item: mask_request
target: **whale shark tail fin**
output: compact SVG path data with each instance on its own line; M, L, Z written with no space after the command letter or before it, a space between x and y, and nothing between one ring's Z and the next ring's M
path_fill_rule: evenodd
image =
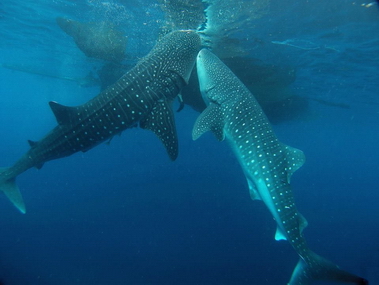
M367 285L370 283L365 279L360 277L343 270L333 263L327 260L313 252L309 250L309 253L305 259L300 258L300 259L295 268L291 277L291 279L288 285L308 285L314 283L312 282L317 280L321 281L332 281L340 283L344 283L362 285Z
M21 213L25 213L26 211L25 205L22 196L16 183L15 178L8 179L4 179L4 177L3 173L5 173L7 169L8 168L0 168L0 191L4 192L4 193L8 198Z

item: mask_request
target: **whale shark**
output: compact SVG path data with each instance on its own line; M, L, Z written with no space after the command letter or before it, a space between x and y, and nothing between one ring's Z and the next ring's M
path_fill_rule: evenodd
M110 23L105 22L95 23L84 23L70 19L60 17L56 17L56 21L58 25L62 30L73 38L78 47L86 56L103 60L117 62L121 62L126 56L125 51L127 43L127 37L122 32L118 30Z
M39 141L29 141L30 148L12 167L0 169L0 189L21 212L25 213L25 205L18 187L15 182L17 176L32 167L41 168L44 163L51 160L65 157L80 151L85 152L128 128L134 127L139 124L141 128L153 131L163 143L171 160L176 160L178 153L178 142L172 105L172 101L176 98L182 87L187 84L196 59L196 55L200 49L200 38L194 31L186 30L178 30L168 34L161 39L146 57L140 60L137 65L124 75L115 83L85 104L75 107L64 106L54 102L49 103L52 110L57 120L58 125Z
M248 185L251 198L255 200L262 200L270 211L277 224L276 240L287 240L300 257L288 285L303 285L310 284L316 280L325 280L358 284L368 284L367 280L343 270L336 265L313 252L308 247L302 232L307 225L305 218L297 211L290 183L290 179L293 173L303 165L305 157L302 151L283 144L277 138L267 118L255 98L243 84L221 60L208 50L202 48L197 57L197 70L201 93L208 106L200 115L195 122L192 134L194 140L198 139L204 132L211 131L219 141L226 139L230 145L244 172Z

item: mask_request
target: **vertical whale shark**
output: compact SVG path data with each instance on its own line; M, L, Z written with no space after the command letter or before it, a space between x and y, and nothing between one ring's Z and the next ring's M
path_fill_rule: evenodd
M171 159L175 160L178 154L178 143L172 106L172 102L178 94L180 90L188 81L195 62L197 53L200 49L200 37L193 31L175 31L163 37L146 57L139 61L136 66L123 76L114 84L86 103L76 107L67 107L54 102L49 103L58 123L59 124L38 142L28 141L31 147L27 153L23 156L11 167L0 169L0 189L22 213L26 213L23 200L15 181L17 176L32 167L41 168L45 162L67 156L80 151L84 152L128 128L135 126L139 123L140 128L152 130L163 143Z
M192 135L194 140L198 139L205 131L212 131L219 141L227 139L242 167L248 183L251 198L262 200L273 216L277 224L277 230L275 238L287 240L292 246L300 257L299 261L293 272L289 285L306 285L315 280L327 280L357 284L369 284L366 280L342 270L337 266L311 251L308 247L301 231L306 227L307 223L303 216L297 211L290 184L290 177L304 163L305 159L303 152L279 142L272 129L268 120L254 97L225 64L208 50L202 49L197 56L197 70L201 92L208 106L198 118L195 123Z

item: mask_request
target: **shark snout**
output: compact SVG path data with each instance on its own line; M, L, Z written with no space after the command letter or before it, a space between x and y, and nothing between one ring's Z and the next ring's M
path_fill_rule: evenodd
M205 57L207 52L209 52L208 50L203 48L203 49L200 50L197 56L197 60L201 60Z

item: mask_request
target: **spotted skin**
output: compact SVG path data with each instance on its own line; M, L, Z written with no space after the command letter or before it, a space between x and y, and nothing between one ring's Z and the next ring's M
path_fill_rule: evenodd
M267 118L254 97L233 73L214 55L209 51L204 49L199 52L197 59L197 71L202 95L208 106L198 118L193 129L193 139L197 140L205 131L212 131L218 140L222 141L226 138L244 171L248 184L251 198L263 201L273 216L277 224L276 240L286 239L300 256L300 260L288 285L302 285L309 284L316 279L325 279L346 282L356 284L367 284L364 279L343 271L330 262L310 251L302 234L302 230L306 227L307 223L301 214L297 211L290 184L291 175L304 164L305 158L302 151L285 145L278 140Z
M197 53L200 49L200 37L193 31L175 31L163 37L146 57L141 60L138 64L115 83L90 101L78 107L67 107L51 101L50 106L56 117L58 124L54 129L38 142L29 141L32 148L11 167L0 170L0 188L21 212L25 212L25 207L20 193L15 183L15 177L32 167L41 167L47 161L64 157L79 151L86 151L120 133L126 129L133 127L139 124L142 128L151 130L161 139L171 159L175 160L178 154L178 143L173 112L171 105L180 90L188 81L195 62Z

